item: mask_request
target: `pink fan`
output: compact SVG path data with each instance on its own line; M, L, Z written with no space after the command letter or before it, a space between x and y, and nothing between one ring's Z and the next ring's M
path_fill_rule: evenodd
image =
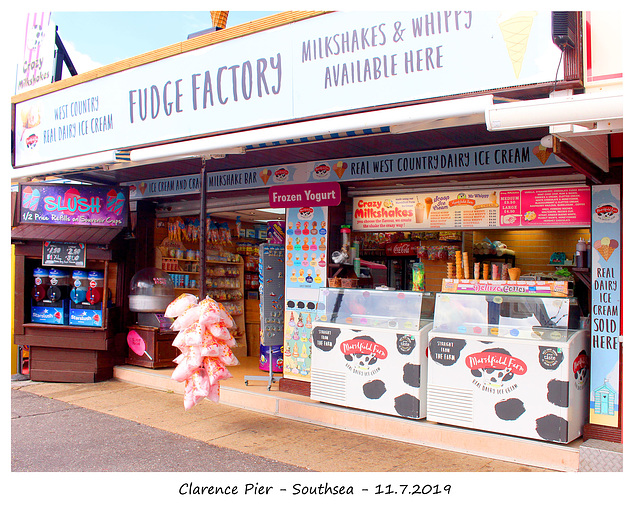
M134 353L139 356L146 355L150 360L154 360L146 351L146 345L143 338L135 331L131 330L127 336L127 342L129 346Z

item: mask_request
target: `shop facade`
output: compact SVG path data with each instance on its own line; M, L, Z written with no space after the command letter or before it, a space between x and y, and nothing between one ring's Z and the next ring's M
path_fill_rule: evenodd
M62 174L93 184L128 187L137 257L127 275L152 266L169 274L176 293L205 291L232 311L236 322L237 355L259 358L265 348L282 344L279 391L303 394L319 401L359 407L336 381L343 377L373 375L355 365L354 357L386 359L373 332L339 344L350 368L314 367L313 352L329 353L342 332L374 326L375 314L352 312L340 320L335 300L348 302L384 286L391 302L404 292L421 292L434 298L416 306L403 335L406 350L415 342L422 356L412 362L421 374L407 386L419 390L413 395L381 376L364 391L370 401L392 396L391 415L482 428L468 421L429 417L429 400L438 401L437 389L451 390L439 381L427 381L428 367L453 366L469 338L444 338L437 328L448 311L440 296L452 291L455 302L479 296L510 310L507 337L534 331L517 321L534 315L526 288L538 287L531 300L543 304L551 282L567 281L557 304L540 305L560 329L535 349L543 371L560 366L569 331L582 330L581 349L566 348L564 401L550 404L571 410L566 434L548 433L557 425L543 422L539 439L567 443L579 435L621 442L621 299L622 73L599 67L603 52L620 51L595 35L611 32L611 20L588 13L522 13L516 18L502 19L500 13L443 11L427 13L289 13L269 18L271 28L235 39L221 31L204 37L199 47L117 73L14 98L15 137L14 178ZM270 291L271 300L260 299L260 245L282 245L281 287ZM534 407L507 382L484 385L483 397L494 387L513 394L505 422L516 422L517 404ZM267 227L240 215L241 210L280 208L286 212ZM457 324L458 333L476 328L504 327L486 320ZM137 319L129 312L118 334L125 335ZM126 362L142 364L146 353L128 353ZM15 286L32 284L25 269ZM414 335L428 319L435 330ZM482 430L518 435L525 433L488 427ZM30 116L40 119L36 127L21 120ZM516 367L510 378L524 377L524 370ZM522 277L510 278L508 269L519 269ZM527 45L512 44L526 32ZM510 351L507 356L515 363L524 361ZM469 370L504 368L487 364ZM579 397L568 390L581 385Z

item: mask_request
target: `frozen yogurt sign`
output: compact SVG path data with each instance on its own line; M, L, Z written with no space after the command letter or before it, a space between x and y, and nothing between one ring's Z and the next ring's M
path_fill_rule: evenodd
M340 204L341 198L341 193L340 184L335 182L328 182L324 183L283 185L271 187L269 191L270 203L271 207L297 208L304 207L333 206Z

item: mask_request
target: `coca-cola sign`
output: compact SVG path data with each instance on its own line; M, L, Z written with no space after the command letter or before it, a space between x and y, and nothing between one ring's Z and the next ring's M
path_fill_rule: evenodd
M391 243L386 245L385 249L388 256L417 256L417 249L419 245L419 242L402 242L400 243Z

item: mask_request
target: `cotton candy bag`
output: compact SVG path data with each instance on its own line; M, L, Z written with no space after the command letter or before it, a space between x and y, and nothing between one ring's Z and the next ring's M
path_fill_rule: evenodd
M219 381L233 377L226 367L240 363L230 348L236 346L236 341L228 329L236 326L235 322L224 306L209 298L203 300L199 303L189 294L183 294L168 306L165 316L177 317L170 328L179 332L171 344L180 350L180 355L173 360L177 365L172 374L171 379L185 383L184 406L187 411L204 398L219 403L220 393Z
M200 311L199 306L195 304L191 304L177 317L171 326L172 331L179 331L186 328L195 322L199 320L200 316Z
M189 306L197 303L197 298L194 294L184 293L178 297L171 302L167 307L165 313L165 317L175 318L182 314Z

